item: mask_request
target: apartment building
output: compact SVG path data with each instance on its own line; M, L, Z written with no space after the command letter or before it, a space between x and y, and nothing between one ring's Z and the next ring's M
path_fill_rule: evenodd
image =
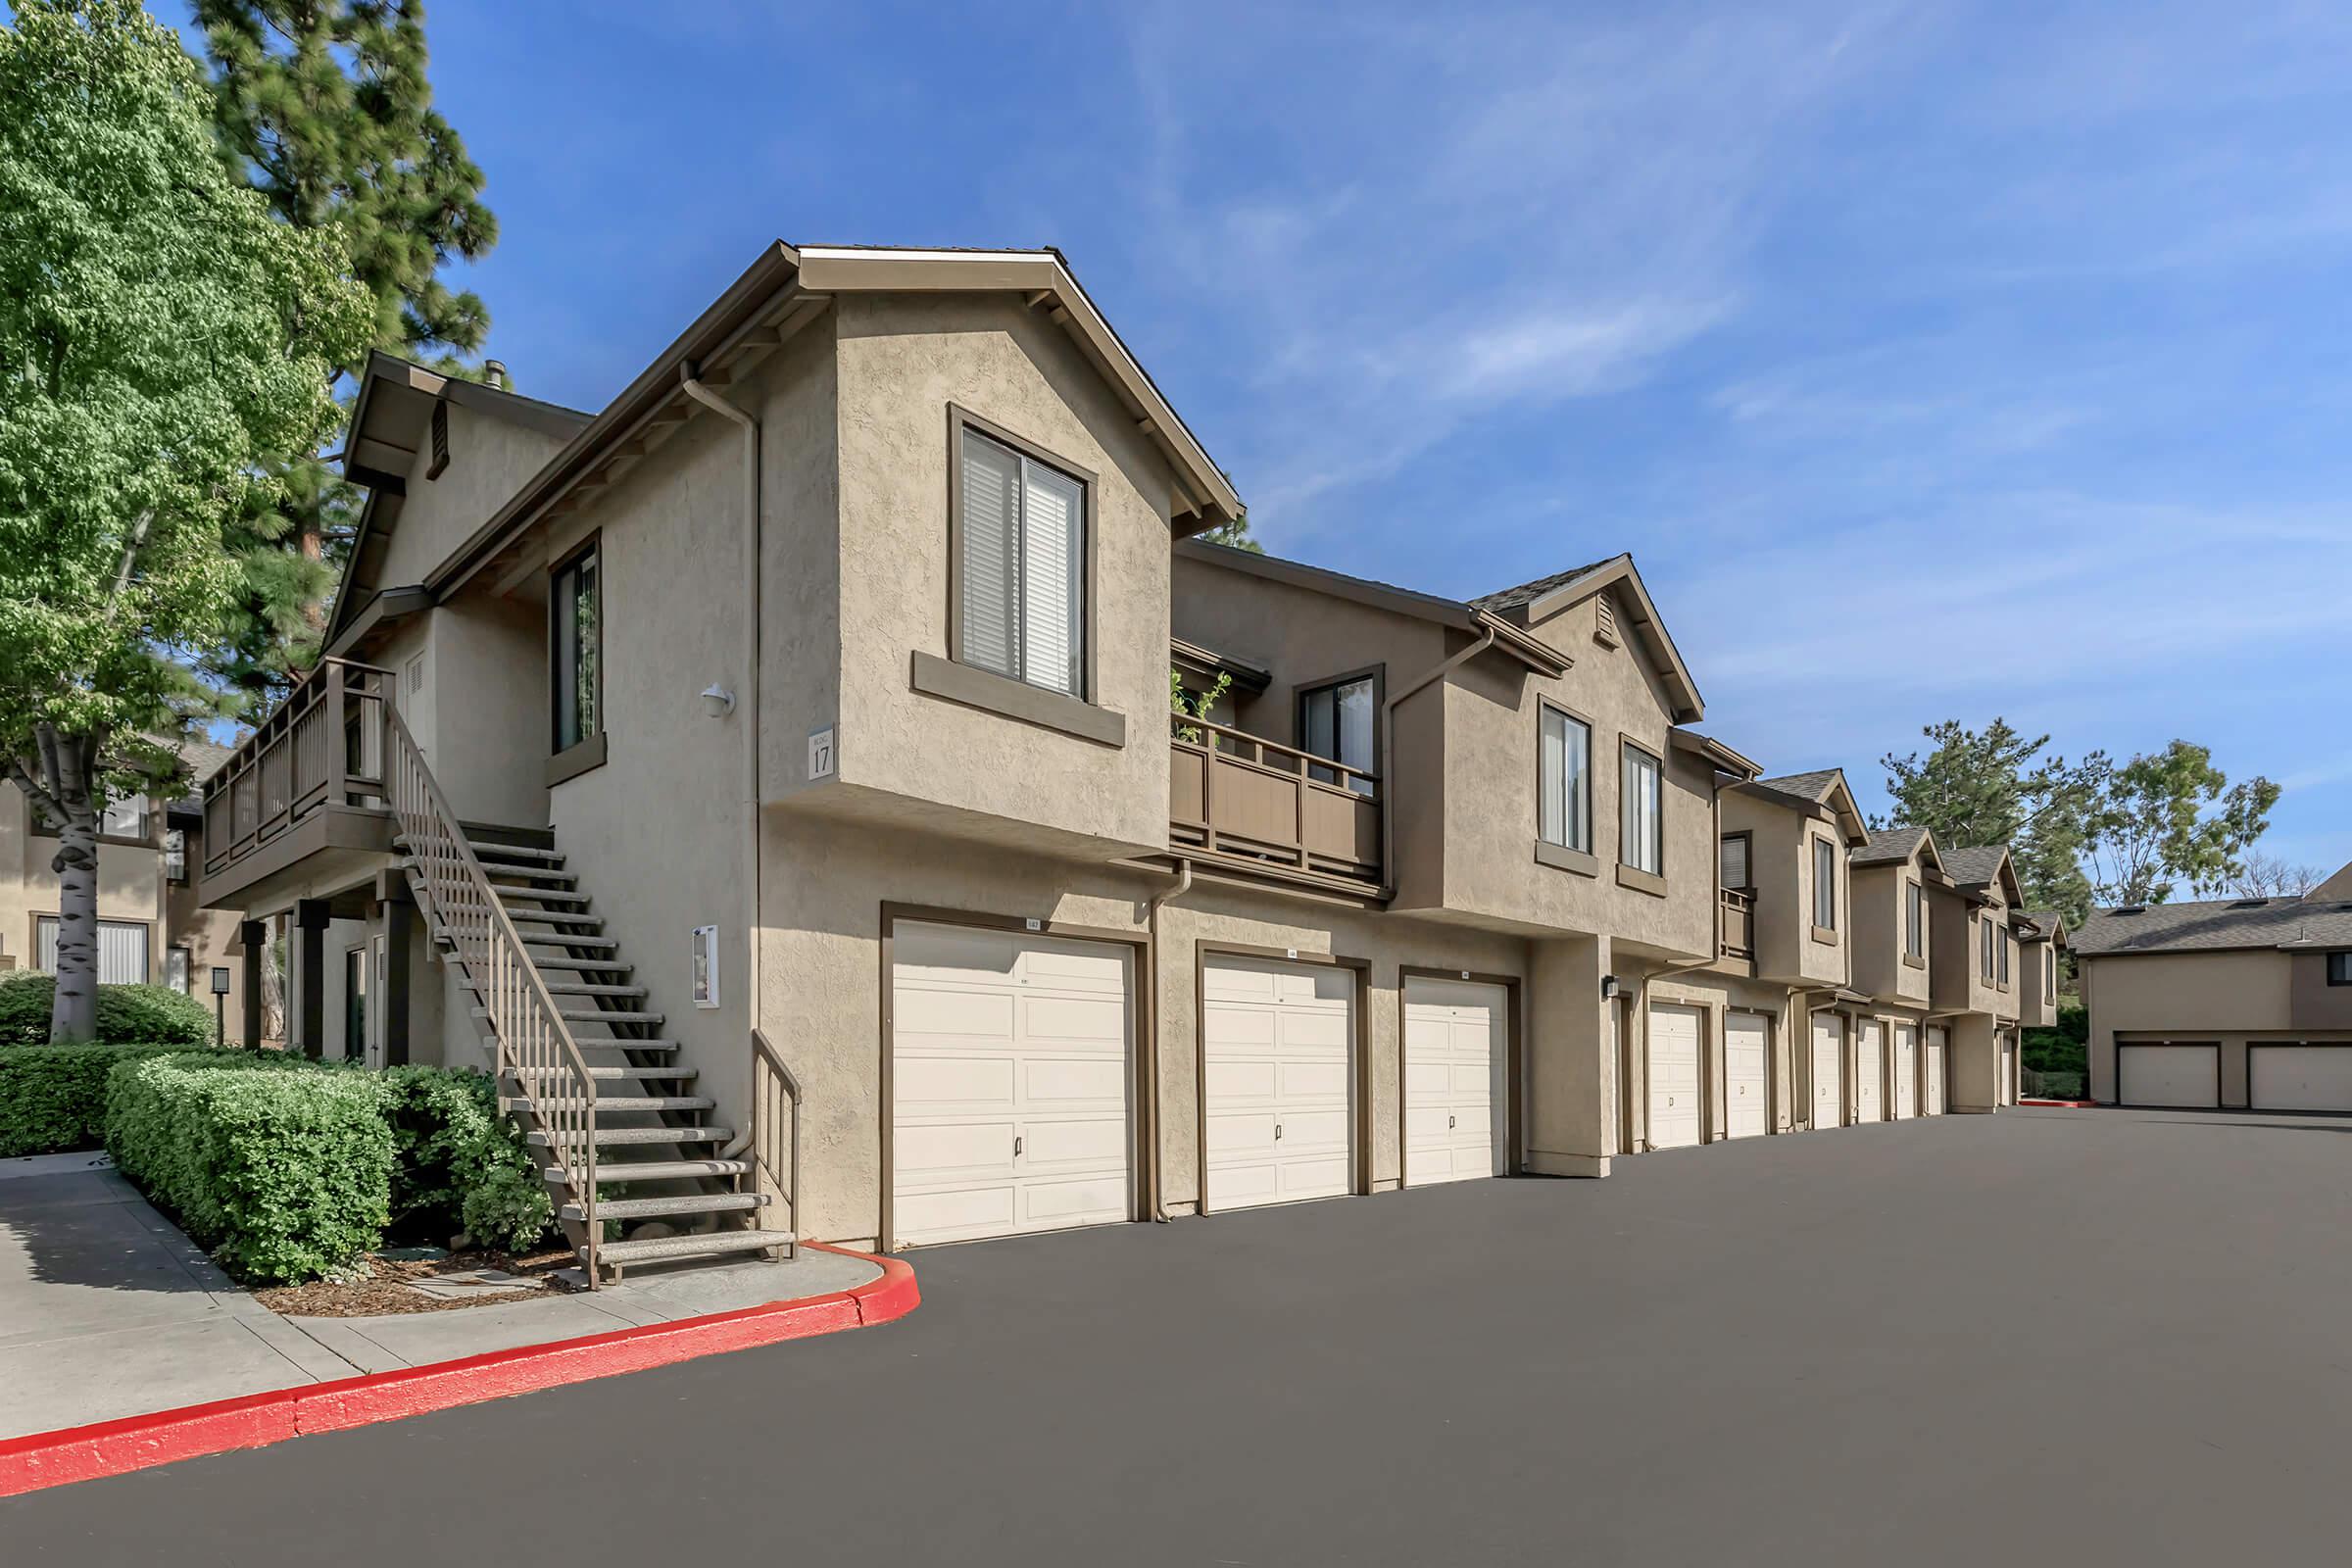
M203 900L249 922L287 917L307 996L297 1042L327 1053L496 1066L591 1269L785 1246L796 1235L889 1248L1351 1195L1512 1172L1601 1177L1626 1152L1740 1132L1801 1125L1787 1046L1820 1011L1876 1004L1852 988L1848 853L1868 837L1836 774L1778 780L1700 730L1701 695L1630 556L1459 601L1199 541L1242 501L1056 254L774 246L601 413L568 411L378 356L366 368L345 469L369 495L325 662L209 787ZM1747 954L1727 950L1726 831L1753 835ZM1870 1104L1839 1055L1839 1121ZM1830 846L1830 904L1815 906L1816 843ZM1770 1019L1759 1077L1750 1018Z
M214 1004L213 969L231 965L235 918L200 906L194 870L203 854L201 797L192 793L229 755L228 750L192 738L177 742L186 788L110 800L101 813L97 890L99 982L169 985L223 1008L230 1033L242 1027L242 999L233 995ZM24 790L0 788L0 973L23 969L55 970L59 919L56 832Z

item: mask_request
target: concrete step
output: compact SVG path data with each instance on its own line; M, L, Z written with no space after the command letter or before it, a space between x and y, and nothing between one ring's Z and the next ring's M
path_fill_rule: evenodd
M610 1267L673 1258L754 1252L780 1249L791 1244L792 1237L783 1231L726 1231L644 1241L629 1241L601 1244L596 1251L600 1262Z
M549 980L545 986L550 995L560 997L571 996L612 997L641 999L650 995L650 989L646 986L611 983L588 983ZM543 969L551 966L543 964L537 964Z
M716 1158L600 1162L598 1172L599 1184L717 1178L750 1173L752 1166L749 1160ZM561 1171L550 1167L543 1173L550 1184L565 1188L569 1185Z
M558 1011L566 1022L658 1026L665 1021L665 1015L658 1012L566 1006L559 1003ZM472 1013L476 1021L487 1021L490 1016L486 1008L476 1007Z
M598 1204L599 1218L613 1220L679 1214L748 1210L766 1206L772 1201L768 1194L720 1193L639 1199L608 1199ZM562 1204L561 1217L578 1222L586 1217L581 1205L574 1200Z
M525 846L491 843L468 839L468 844L478 858L486 862L495 859L562 866L565 858L562 852Z
M672 1127L623 1128L599 1126L592 1141L599 1147L634 1145L694 1144L723 1144L733 1141L734 1129L722 1127ZM526 1142L536 1147L578 1147L582 1141L575 1137L560 1139L542 1129L526 1132Z
M699 1077L699 1069L688 1067L653 1067L622 1063L618 1064L591 1064L588 1069L588 1076L599 1083L626 1081L632 1079L677 1083L691 1082ZM523 1098L519 1080L510 1073L501 1077L501 1091L511 1098Z
M600 1112L645 1112L709 1110L714 1108L714 1102L710 1097L611 1094L600 1092L597 1103Z
M545 926L567 932L600 930L605 922L601 916L544 910L510 908L508 914L516 927ZM588 947L606 945L574 941L569 935L539 935L517 929L526 946L549 945ZM616 941L610 946L617 947Z
M633 966L613 959L584 958L533 954L534 966L544 971L593 972L619 975L633 974Z
M585 906L592 902L590 896L574 892L564 892L499 883L493 886L501 901L512 908L518 902L526 901L543 906Z

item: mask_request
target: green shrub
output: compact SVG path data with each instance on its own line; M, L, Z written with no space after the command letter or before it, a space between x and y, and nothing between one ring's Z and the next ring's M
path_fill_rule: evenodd
M395 1228L440 1241L462 1230L481 1244L514 1251L525 1250L544 1237L553 1218L553 1204L516 1126L498 1110L495 1080L478 1070L405 1065L384 1071L387 1112L397 1153L390 1199Z
M113 1066L126 1059L186 1051L181 1044L153 1045L0 1046L0 1158L96 1149L103 1146L107 1077Z
M335 1069L275 1054L197 1053L150 1056L122 1062L108 1077L105 1140L118 1167L232 1274L257 1284L316 1278L379 1245L387 1221L395 1155L386 1103L389 1093L377 1074Z
M194 998L172 988L144 985L103 985L98 988L95 1041L100 1044L173 1044L198 1048L214 1044L217 1024L211 1011ZM0 1045L39 1045L48 1042L55 985L53 975L28 969L0 977Z

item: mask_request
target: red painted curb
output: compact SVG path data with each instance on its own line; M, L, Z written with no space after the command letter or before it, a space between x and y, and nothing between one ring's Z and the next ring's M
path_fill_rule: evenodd
M855 1290L488 1353L447 1362L285 1389L0 1441L0 1497L113 1475L213 1453L268 1446L301 1435L341 1430L688 1360L704 1356L893 1321L914 1310L921 1298L914 1272L905 1261L808 1242L809 1248L874 1262L883 1276Z
M2084 1100L2060 1100L2020 1098L2015 1104L2070 1108L2098 1108L2100 1102Z

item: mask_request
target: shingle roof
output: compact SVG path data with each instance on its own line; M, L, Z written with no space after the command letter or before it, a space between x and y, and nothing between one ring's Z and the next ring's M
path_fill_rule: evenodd
M1468 601L1473 607L1494 612L1501 612L1523 607L1580 578L1592 573L1622 558L1615 556L1492 593Z
M2213 901L2151 905L2133 913L2120 908L2094 909L2072 940L2078 954L2090 955L2160 951L2208 951L2272 948L2290 943L2352 947L2352 901L2273 899Z
M2000 863L2007 852L2002 846L1981 846L1944 849L1941 854L1943 868L1954 881L1964 886L1972 886L1989 883L1998 876Z
M1907 825L1871 831L1865 845L1851 853L1850 861L1856 865L1894 863L1908 859L1928 834L1929 830L1920 826Z
M1832 769L1757 779L1756 783L1762 787L1822 804L1827 803L1835 787L1842 781L1839 770Z

